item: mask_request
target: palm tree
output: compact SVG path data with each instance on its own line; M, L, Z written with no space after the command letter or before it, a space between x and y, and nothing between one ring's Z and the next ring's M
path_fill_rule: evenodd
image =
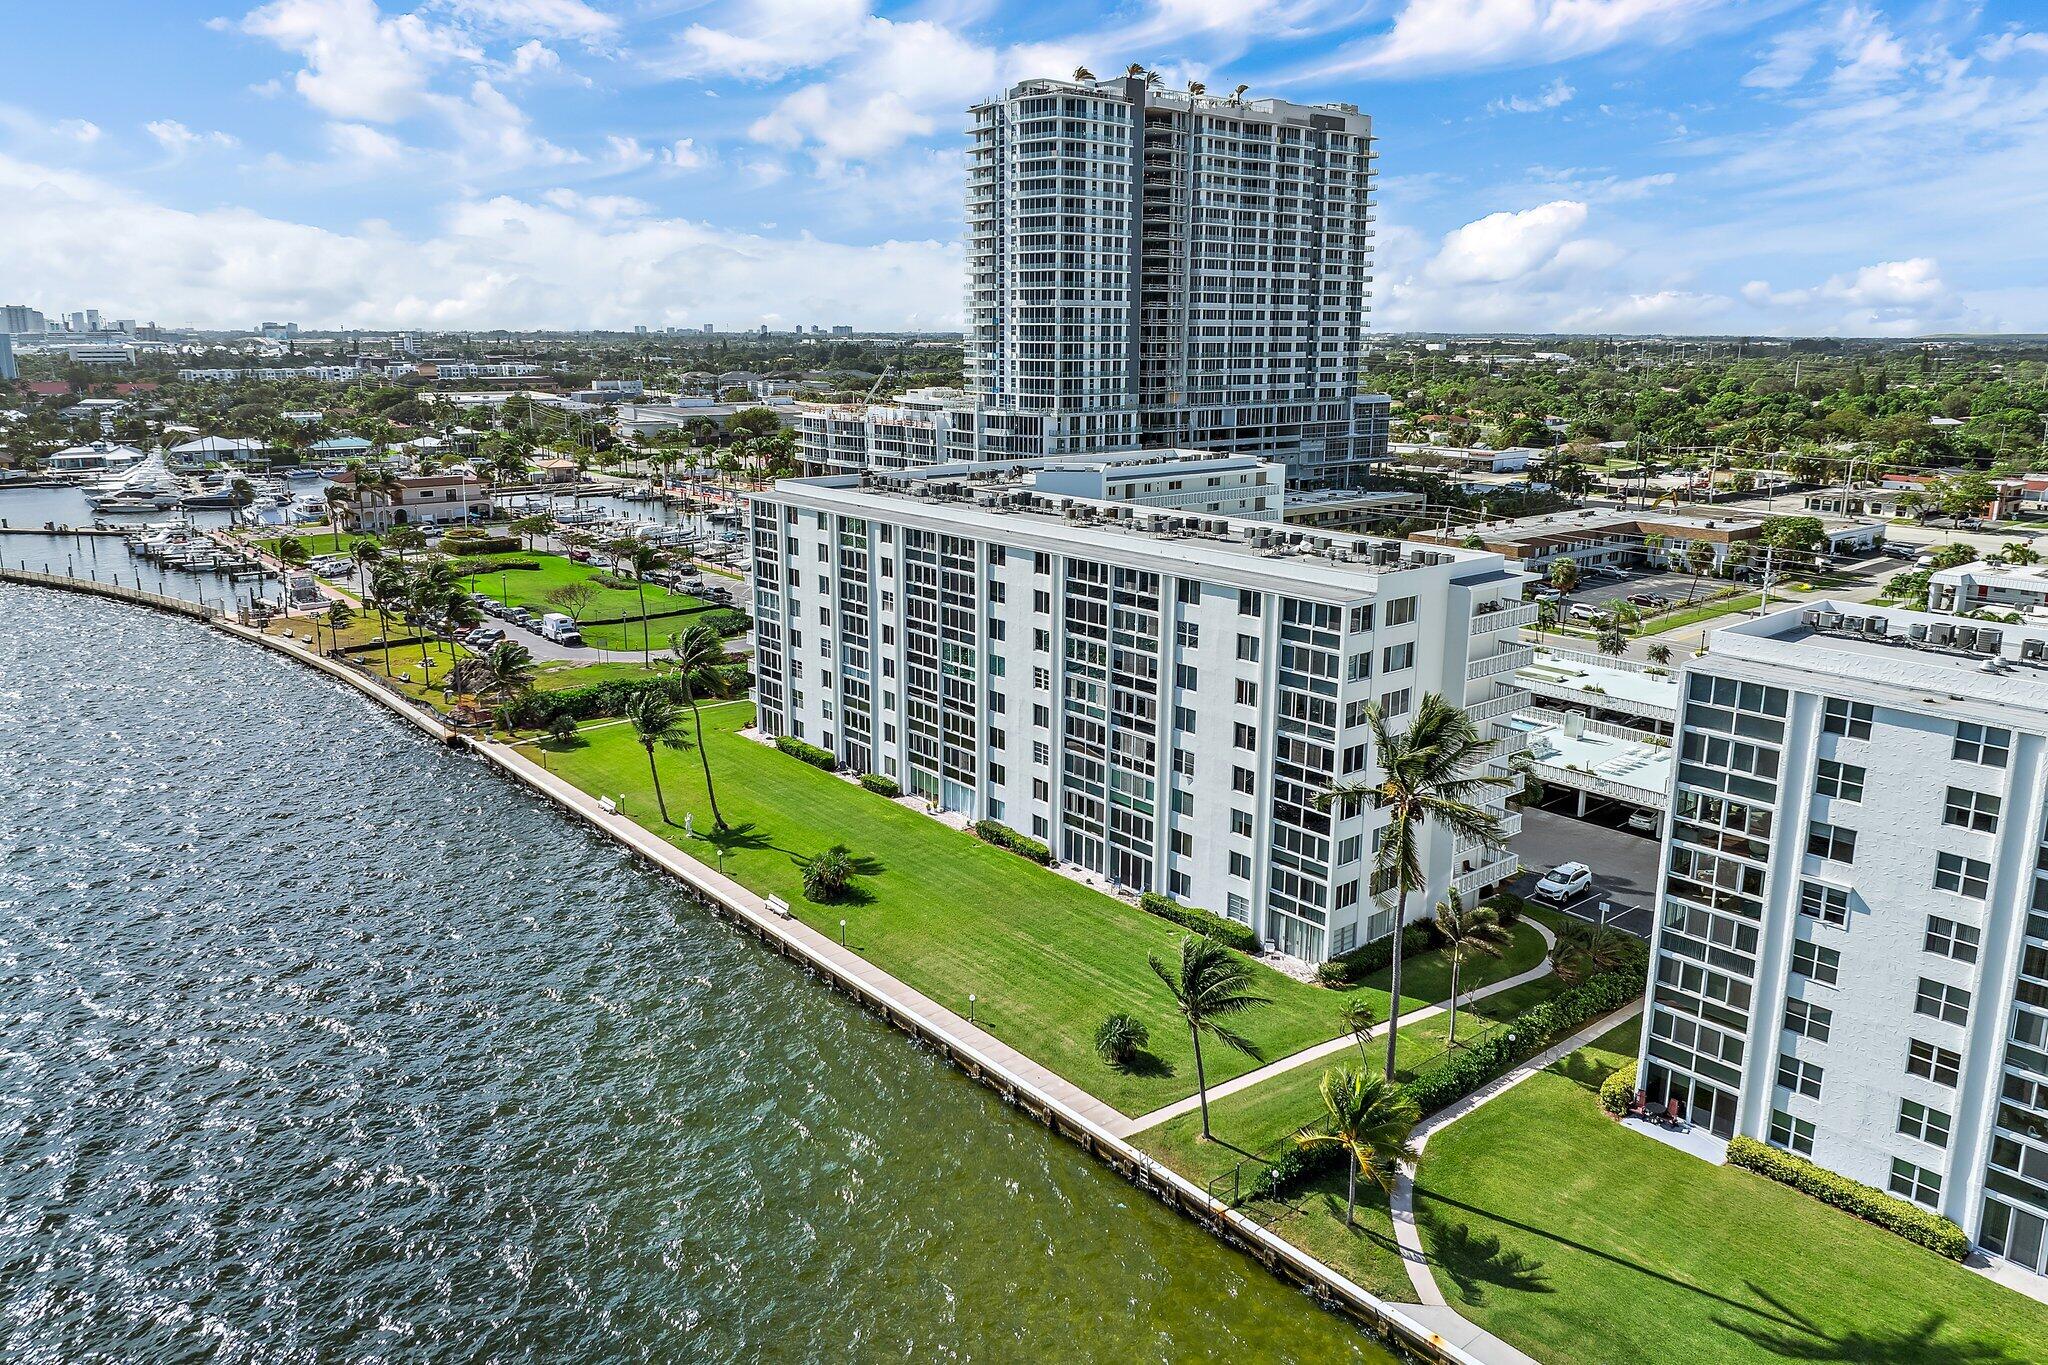
M626 715L634 730L636 738L646 752L659 810L664 823L673 824L667 812L655 757L656 744L672 748L683 748L686 742L679 731L674 707L659 690L651 687L635 692L626 707Z
M1488 788L1515 785L1512 777L1475 771L1498 743L1482 739L1467 713L1436 693L1425 694L1407 730L1390 733L1384 712L1376 702L1366 707L1370 747L1382 774L1378 781L1331 785L1319 798L1320 805L1369 799L1390 818L1381 835L1373 876L1375 883L1391 882L1397 896L1392 954L1385 1076L1393 1079L1401 1000L1402 938L1409 895L1426 884L1421 862L1421 835L1429 822L1464 838L1476 838L1493 848L1502 844L1498 817L1475 803Z
M1370 1064L1365 1045L1377 1021L1370 1002L1366 999L1354 997L1339 1007L1339 1022L1353 1037L1360 1051L1362 1062Z
M397 552L400 562L404 562L407 552L423 550L426 546L426 537L419 527L408 523L391 527L384 535L385 544Z
M349 626L354 621L354 610L344 601L334 601L324 613L324 622L329 629L331 643L338 651L338 633Z
M651 663L651 643L648 637L645 592L647 574L665 562L665 557L659 548L645 544L636 544L629 554L629 562L635 576L643 641L643 667Z
M1263 1060L1256 1044L1226 1027L1219 1021L1269 1003L1268 999L1251 991L1251 965L1215 942L1198 934L1182 938L1178 963L1171 967L1148 953L1150 967L1167 988L1190 1031L1198 1079L1203 1141L1211 1138L1201 1037L1205 1032L1225 1046L1257 1060Z
M1567 985L1574 985L1590 976L1619 968L1627 963L1630 953L1630 942L1617 931L1609 928L1575 921L1560 928L1552 953L1553 970L1560 981Z
M1539 640L1543 638L1546 631L1557 627L1559 620L1559 612L1555 602L1547 600L1538 602L1535 623Z
M378 614L384 669L386 675L390 673L389 614L402 608L406 599L407 589L406 575L397 565L385 564L376 569L371 578L366 600Z
M1483 905L1467 907L1458 891L1452 887L1434 910L1434 924L1451 972L1448 1017L1447 1047L1454 1046L1461 969L1464 961L1476 953L1499 958L1513 937L1493 908Z
M1570 597L1580 584L1580 571L1576 562L1569 559L1560 559L1553 562L1548 575L1549 584L1553 587L1564 597Z
M727 828L718 805L702 729L698 697L704 692L721 693L727 684L727 659L721 639L710 626L697 624L669 638L670 660L674 676L683 688L684 700L691 710L696 743L700 756L715 828L722 831Z
M1649 661L1660 666L1668 665L1672 658L1672 652L1669 646L1661 642L1657 642L1650 645L1646 651Z
M363 534L350 544L349 555L357 566L362 596L367 600L369 588L369 577L371 570L383 559L382 546L373 535Z
M1702 539L1689 542L1684 553L1685 568L1692 574L1692 583L1688 593L1687 603L1691 603L1696 596L1700 578L1714 567L1716 555L1713 544Z
M1322 1132L1303 1130L1295 1139L1302 1148L1337 1147L1347 1156L1347 1183L1346 1228L1354 1228L1357 1184L1360 1174L1390 1193L1401 1162L1416 1160L1417 1153L1409 1140L1419 1116L1415 1103L1390 1081L1347 1066L1324 1072L1320 1088L1328 1125Z
M805 861L802 870L802 881L806 897L821 904L836 901L846 893L857 866L851 851L845 843L836 843L829 848Z
M1627 635L1618 616L1611 613L1603 620L1597 639L1596 646L1599 652L1610 656L1619 657L1627 651Z

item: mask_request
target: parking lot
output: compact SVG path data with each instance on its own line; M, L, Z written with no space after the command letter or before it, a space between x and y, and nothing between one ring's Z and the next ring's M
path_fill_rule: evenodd
M1585 862L1594 876L1589 889L1563 907L1567 914L1598 922L1603 901L1610 907L1606 923L1643 938L1650 936L1660 846L1657 840L1605 824L1537 809L1524 810L1522 830L1511 843L1526 869L1509 888L1527 899L1545 870L1568 861Z
M1582 578L1580 588L1572 594L1571 603L1598 606L1640 594L1665 596L1675 603L1682 603L1693 589L1693 579L1690 573L1659 571L1627 574L1623 579L1586 576ZM1715 580L1702 578L1702 589Z

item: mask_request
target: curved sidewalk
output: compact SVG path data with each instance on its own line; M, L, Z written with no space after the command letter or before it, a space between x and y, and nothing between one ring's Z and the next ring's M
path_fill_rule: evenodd
M1412 1134L1418 1161L1430 1136L1503 1094L1642 1011L1641 999L1611 1013L1531 1058L1479 1090L1425 1119ZM1418 1302L1427 1310L1441 1310L1428 1316L1440 1334L1455 1341L1456 1335L1445 1323L1466 1323L1472 1333L1485 1335L1452 1309L1435 1281L1414 1217L1414 1165L1403 1165L1390 1198L1390 1210L1397 1243ZM1531 1358L1508 1347L1507 1354L1467 1347L1482 1359L1516 1365Z
M1209 1087L1206 1094L1211 1102L1242 1091L1280 1074L1359 1046L1353 1035L1347 1033L1289 1055L1230 1080ZM1536 967L1462 995L1459 1003L1462 1008L1551 974L1550 951L1555 947L1556 936L1548 927L1531 917L1521 921L1533 927L1545 942L1545 957ZM1127 1137L1196 1110L1202 1101L1200 1095L1192 1095L1144 1115L1119 1119L1108 1126L1118 1137ZM1405 1012L1400 1016L1403 1025L1425 1021L1446 1013L1446 1005L1440 1003ZM1370 1031L1368 1039L1383 1039L1389 1024L1385 1020Z

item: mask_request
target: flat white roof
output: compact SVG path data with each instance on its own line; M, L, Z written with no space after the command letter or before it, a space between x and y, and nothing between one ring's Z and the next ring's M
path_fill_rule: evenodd
M1518 684L1526 688L1538 683L1543 689L1583 696L1590 706L1621 710L1652 708L1669 716L1677 711L1681 689L1675 671L1659 675L1621 665L1598 662L1595 658L1575 651L1559 651L1537 645L1531 663L1515 673Z
M1529 755L1536 763L1556 768L1572 769L1641 794L1646 804L1662 804L1668 792L1674 752L1669 746L1588 731L1575 734L1532 713L1518 713L1510 724L1529 733Z

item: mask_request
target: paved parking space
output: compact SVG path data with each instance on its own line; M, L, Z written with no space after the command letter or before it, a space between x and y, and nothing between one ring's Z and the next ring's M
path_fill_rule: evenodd
M1593 869L1594 879L1589 891L1563 909L1579 917L1597 921L1603 900L1612 908L1608 923L1645 938L1652 928L1651 909L1660 850L1658 841L1600 821L1617 821L1623 813L1612 809L1587 820L1547 810L1525 809L1522 828L1511 844L1526 868L1510 888L1527 898L1543 872L1562 862L1583 861Z

